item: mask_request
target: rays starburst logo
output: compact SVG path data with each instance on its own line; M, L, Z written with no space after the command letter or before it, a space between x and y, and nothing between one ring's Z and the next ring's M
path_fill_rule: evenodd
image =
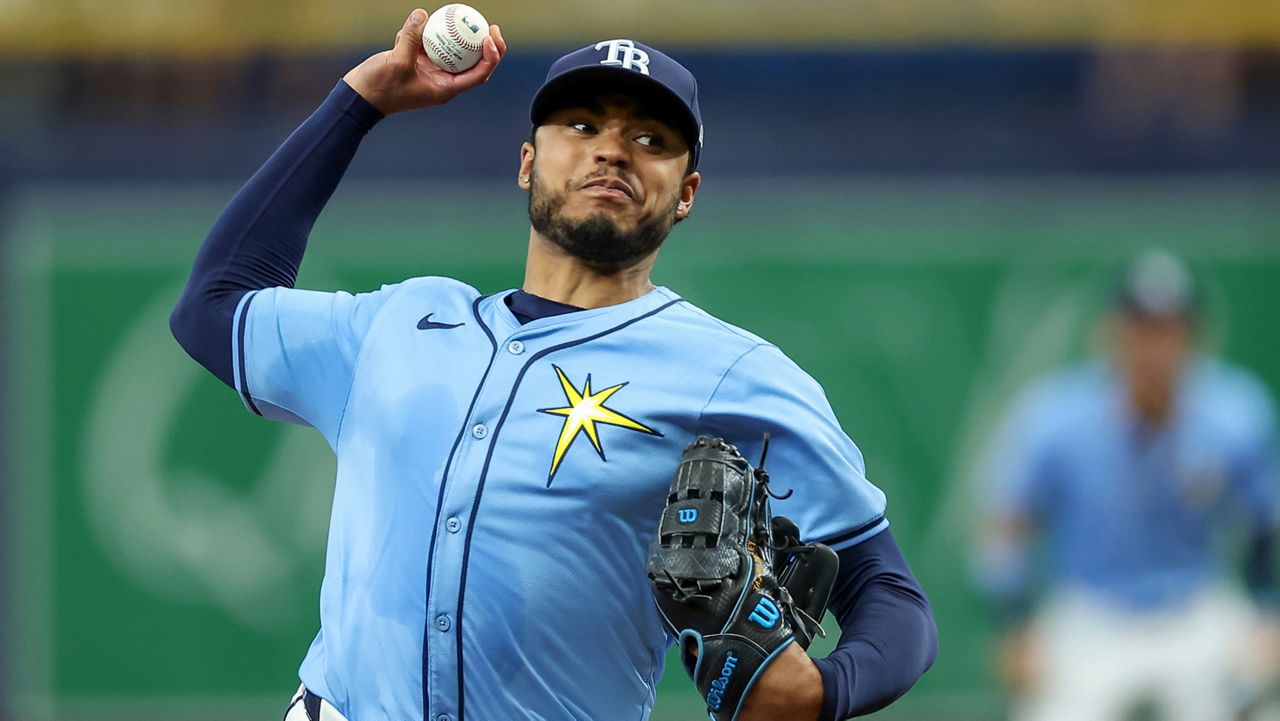
M581 391L572 383L562 369L552 365L567 400L567 406L552 408L540 408L537 412L563 417L564 419L556 444L546 486L550 486L569 448L580 435L586 435L602 461L608 461L601 441L598 425L614 426L661 437L661 433L605 405L607 401L629 383L625 382L593 392L589 373Z

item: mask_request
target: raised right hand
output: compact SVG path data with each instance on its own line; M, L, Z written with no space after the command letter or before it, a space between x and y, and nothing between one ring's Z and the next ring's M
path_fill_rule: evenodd
M422 42L422 34L428 15L420 8L413 11L395 37L393 49L374 54L347 73L343 79L365 99L386 115L419 108L443 104L459 94L486 82L507 50L498 25L490 25L489 36L482 42L482 57L476 66L460 74L453 74L436 66L427 55Z

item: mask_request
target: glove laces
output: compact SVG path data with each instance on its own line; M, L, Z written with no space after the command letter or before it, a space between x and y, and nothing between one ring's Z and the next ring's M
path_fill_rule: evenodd
M764 467L769 446L770 436L766 431L763 436L763 444L760 459L754 471L754 476L769 497L778 500L783 500L790 497L793 493L793 489L789 489L783 494L776 493L769 484L769 475Z

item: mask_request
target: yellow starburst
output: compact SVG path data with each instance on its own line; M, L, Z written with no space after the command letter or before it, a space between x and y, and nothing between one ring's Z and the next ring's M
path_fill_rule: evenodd
M602 460L607 460L599 436L596 423L617 426L653 435L662 436L662 434L604 405L607 400L625 386L626 382L609 387L593 393L591 389L591 378L588 373L583 389L580 393L559 367L553 365L569 405L564 407L538 409L538 412L561 416L565 419L558 438L547 482L549 488L565 454L579 434L586 434Z

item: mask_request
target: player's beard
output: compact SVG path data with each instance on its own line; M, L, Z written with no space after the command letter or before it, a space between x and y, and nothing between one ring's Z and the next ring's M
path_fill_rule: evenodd
M653 213L643 216L632 230L623 230L606 212L596 212L579 219L567 217L563 210L566 200L564 196L554 196L543 188L535 171L531 176L531 190L529 196L529 217L534 230L589 267L604 272L618 271L632 266L658 249L669 233L675 221L676 197Z

